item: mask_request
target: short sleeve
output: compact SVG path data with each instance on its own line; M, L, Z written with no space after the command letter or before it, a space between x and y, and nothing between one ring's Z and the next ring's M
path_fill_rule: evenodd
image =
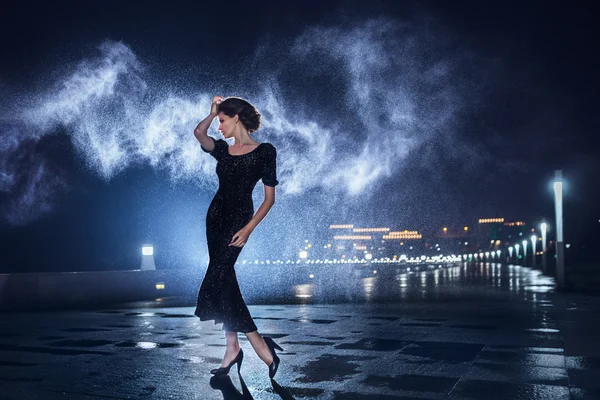
M226 142L224 140L220 139L217 140L212 137L209 136L210 139L212 139L215 145L213 151L210 151L205 148L201 145L201 149L205 152L206 152L212 155L215 159L220 160L224 152L227 151L228 146Z
M279 183L277 179L276 168L276 159L277 153L275 147L268 143L266 146L263 171L262 176L262 181L264 185L275 187Z

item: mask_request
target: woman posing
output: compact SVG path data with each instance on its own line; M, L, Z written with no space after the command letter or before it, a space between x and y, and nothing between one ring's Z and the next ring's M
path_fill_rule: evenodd
M206 231L209 256L209 265L199 291L195 313L202 321L211 320L223 324L226 336L226 351L220 368L211 370L212 375L226 375L233 365L237 363L239 372L244 357L238 341L238 332L244 333L259 357L268 365L270 378L275 377L280 361L274 349L282 350L271 338L260 335L241 294L236 275L234 265L243 247L253 231L265 217L275 202L276 170L276 148L269 143L257 143L250 135L260 128L261 116L257 109L245 100L235 97L224 98L216 95L212 102L210 114L195 127L194 134L200 143L202 150L212 155L217 161L216 171L219 181L219 187L208 209L206 219ZM225 138L234 138L235 142L231 147L222 139L217 140L207 135L207 130L215 117L219 120L219 130ZM262 179L265 199L255 214L251 194L257 182Z

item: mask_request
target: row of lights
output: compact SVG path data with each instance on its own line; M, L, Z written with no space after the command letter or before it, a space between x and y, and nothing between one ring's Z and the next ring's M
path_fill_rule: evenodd
M539 255L544 254L545 248L540 252L536 252L536 247L537 241L543 241L543 246L545 246L546 240L545 238L547 230L547 223L542 223L540 227L542 232L542 237L538 238L536 235L532 235L530 239L532 246L532 254ZM513 246L508 247L509 257L513 258L513 251L518 258L519 256L519 250L523 247L523 252L524 258L527 254L528 240L523 240L520 244L518 243ZM491 252L479 253L479 258L483 258L484 254L486 258L489 258L490 253L493 259L494 255L494 251ZM471 254L467 255L462 255L465 259L474 257L477 258L478 254ZM510 222L511 226L518 225L524 225L524 223L520 222L511 223ZM500 240L495 241L491 240L492 245L493 243L500 244ZM500 250L497 250L498 258L500 255Z
M475 253L469 254L463 254L463 259L465 260L472 259L476 259L481 258L479 259L488 258L492 257L490 258L500 257L501 253L501 249L496 251Z
M338 236L334 236L334 240L372 240L372 237L370 236L349 235L336 235Z
M391 232L387 235L385 235L381 238L385 240L404 239L421 239L422 235L417 232L419 231L412 231L404 230L406 231L395 232Z
M481 224L492 223L502 223L504 222L504 218L489 218L485 219L479 219L479 223Z
M302 253L300 259L294 261L290 259L286 260L274 260L258 261L260 260L251 261L243 260L240 264L298 264L302 263L307 264L344 264L385 263L420 263L424 262L428 263L447 262L460 262L462 257L454 255L446 256L442 255L434 256L407 257L406 255L403 255L398 258L387 258L373 259L372 254L367 253L364 258L344 259L315 259L307 260Z
M390 230L390 228L355 228L354 227L353 232L389 232Z

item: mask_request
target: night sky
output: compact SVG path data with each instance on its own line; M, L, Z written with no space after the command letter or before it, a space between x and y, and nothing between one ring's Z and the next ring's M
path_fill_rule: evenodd
M598 29L591 2L560 7L543 2L432 2L362 1L300 2L294 5L263 2L23 2L9 1L0 15L0 234L0 272L99 270L138 268L142 243L153 243L160 268L194 267L206 261L204 216L217 184L213 158L202 152L193 134L194 126L208 114L212 95L247 97L263 113L263 127L253 136L258 142L270 142L278 149L278 197L273 209L252 235L240 258L293 256L305 238L317 241L326 235L328 224L351 224L433 232L443 226L457 229L480 218L501 217L534 223L545 219L552 223L554 210L551 183L555 169L562 169L567 183L565 199L565 241L591 242L600 225L599 84ZM263 189L260 181L255 190L254 207L261 205ZM208 134L219 138L215 123Z

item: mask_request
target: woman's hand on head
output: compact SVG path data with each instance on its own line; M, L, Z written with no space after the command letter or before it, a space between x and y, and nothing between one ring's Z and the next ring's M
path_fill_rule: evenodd
M224 98L225 97L219 96L214 96L212 100L211 109L211 115L217 116L218 114L217 107L221 102Z

